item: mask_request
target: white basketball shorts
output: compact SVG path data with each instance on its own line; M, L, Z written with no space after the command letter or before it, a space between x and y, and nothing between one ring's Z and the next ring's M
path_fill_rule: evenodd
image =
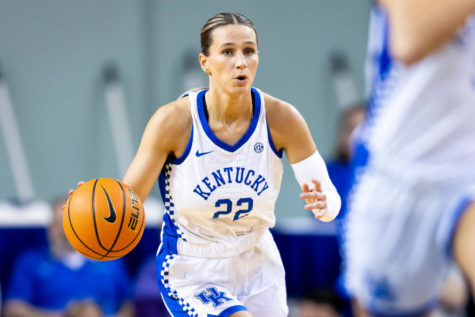
M453 234L458 221L470 202L475 201L475 178L471 178L437 182L428 182L417 178L405 177L398 175L367 170L353 195L345 229L344 259L345 269L345 282L348 292L358 300L365 310L376 315L387 316L411 316L431 311L437 303L441 285L447 270L453 262L451 251Z
M157 278L160 291L168 309L172 316L191 316L200 317L219 316L226 317L238 311L246 310L255 316L266 316L279 317L287 316L288 310L286 299L285 275L281 258L272 236L268 230L259 242L251 249L235 256L218 258L208 258L187 256L174 254L164 247L160 248L157 258Z

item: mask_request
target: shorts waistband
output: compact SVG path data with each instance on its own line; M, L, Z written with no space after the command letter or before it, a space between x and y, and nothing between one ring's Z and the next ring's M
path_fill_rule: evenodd
M204 245L200 245L192 244L180 238L177 243L177 250L178 254L188 256L210 258L219 258L235 256L252 248L259 242L266 233L270 234L269 230L264 230L258 231L236 237L231 245L226 245L221 242L214 242Z

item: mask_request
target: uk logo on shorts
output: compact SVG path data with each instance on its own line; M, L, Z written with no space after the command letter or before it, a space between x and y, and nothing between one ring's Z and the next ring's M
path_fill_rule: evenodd
M226 297L224 292L219 292L216 288L212 287L211 287L194 296L197 298L202 302L206 304L212 303L213 307L218 307L224 303L232 299L227 297Z
M395 293L388 279L384 277L377 278L367 273L366 277L366 281L368 284L369 289L372 295L377 298L389 301L394 301L396 298Z

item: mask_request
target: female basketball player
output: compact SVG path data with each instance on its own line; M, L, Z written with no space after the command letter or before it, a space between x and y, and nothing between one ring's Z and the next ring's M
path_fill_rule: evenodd
M162 242L157 255L158 284L168 309L173 316L286 316L288 312L282 262L269 230L275 223L274 206L280 187L282 171L281 160L284 150L304 191L300 197L306 200L305 208L313 211L317 220L330 221L336 217L340 207L340 198L328 176L326 167L316 148L304 118L289 104L252 87L259 61L257 33L252 22L241 14L221 13L208 20L201 30L202 53L198 55L201 67L209 76L209 88L190 92L187 96L161 107L151 118L146 128L138 151L123 180L144 200L159 177L159 184L166 209L162 234Z
M349 212L346 252L348 288L362 308L361 316L425 316L430 314L437 305L444 276L454 259L466 275L475 291L475 163L475 126L472 121L475 116L475 0L382 0L373 8L371 24L368 56L373 64L372 93L368 118L363 126L363 138L355 159L365 168L358 171L358 182Z

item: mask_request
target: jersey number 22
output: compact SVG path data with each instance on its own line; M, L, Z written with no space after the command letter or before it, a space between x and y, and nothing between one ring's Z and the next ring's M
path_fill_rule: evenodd
M241 198L236 201L236 206L244 208L240 209L235 212L233 218L233 222L248 215L252 211L253 207L253 202L252 198ZM229 199L220 199L215 203L215 207L220 207L224 206L225 210L218 211L214 213L213 218L218 218L223 215L227 215L232 212L233 202Z

